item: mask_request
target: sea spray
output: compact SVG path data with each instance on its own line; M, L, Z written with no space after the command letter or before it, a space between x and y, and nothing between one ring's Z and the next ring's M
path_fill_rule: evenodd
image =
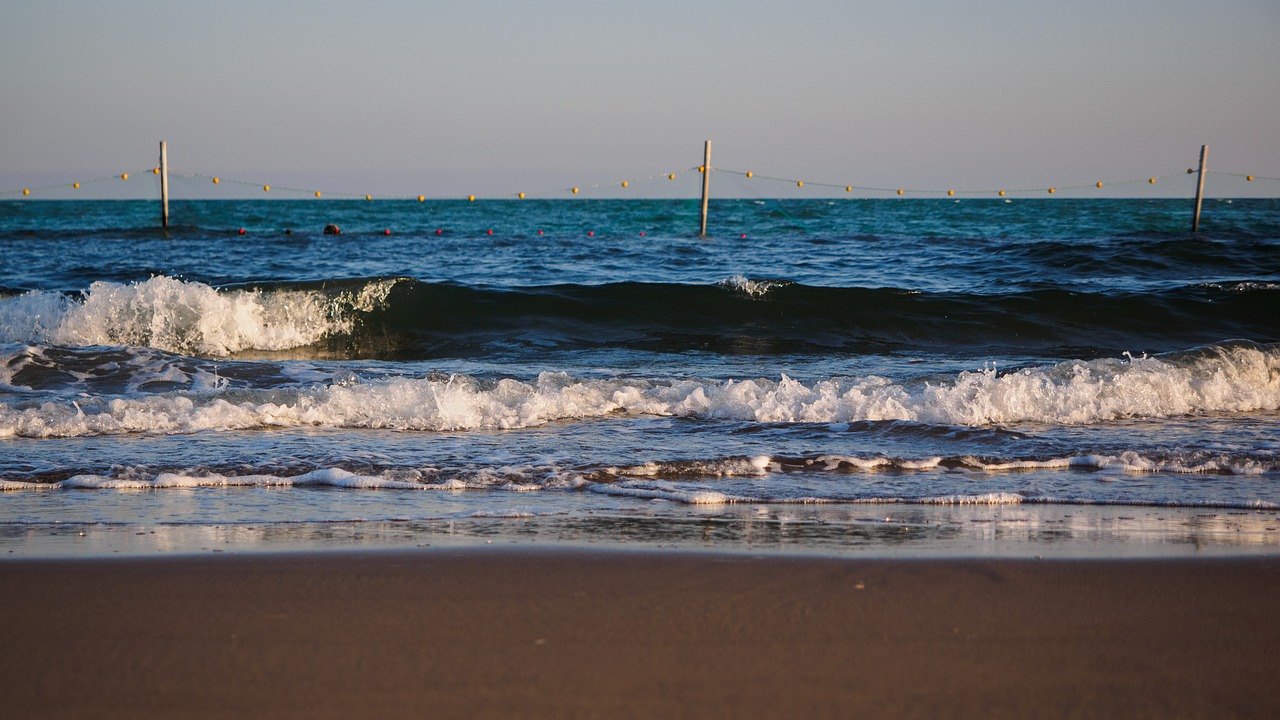
M583 379L559 372L544 372L532 381L504 378L493 380L461 375L395 378L356 383L346 376L331 384L298 388L165 393L128 397L98 397L68 402L49 401L32 406L0 405L0 436L63 437L133 433L188 433L206 430L309 426L429 431L512 430L539 426L552 421L598 419L621 413L630 416L669 416L764 423L838 423L898 420L942 425L1089 424L1128 418L1164 418L1189 414L1273 411L1280 408L1280 347L1240 342L1161 357L1121 360L1074 361L1001 373L992 368L960 373L949 380L894 381L878 376L833 378L807 384L792 378L716 381L685 379Z
M284 350L310 345L330 336L352 332L356 312L369 312L383 302L395 281L373 282L356 291L332 295L316 290L218 289L202 283L156 275L148 280L124 284L104 281L93 282L79 298L38 290L0 299L0 342L44 343L68 346L144 346L190 355L223 356L247 350Z

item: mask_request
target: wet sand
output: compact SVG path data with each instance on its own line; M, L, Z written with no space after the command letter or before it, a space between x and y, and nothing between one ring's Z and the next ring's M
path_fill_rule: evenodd
M1192 560L850 560L723 555L479 549L365 553L342 552L78 561L8 561L0 563L0 614L3 618L0 688L5 716L14 718L447 717L833 717L1115 717L1273 717L1280 704L1280 558Z

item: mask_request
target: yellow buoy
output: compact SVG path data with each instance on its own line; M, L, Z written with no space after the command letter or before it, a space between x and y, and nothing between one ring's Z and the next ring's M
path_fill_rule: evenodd
M579 188L577 187L572 188L572 194L576 194L579 192Z
M123 180L127 180L128 178L128 173L122 173L121 178Z
M796 185L798 186L796 187L803 187L803 181L797 181Z
M1153 178L1149 178L1149 184L1153 184L1156 182L1156 178L1152 177Z
M1054 188L1049 188L1048 191L1048 193L1052 194L1056 192L1056 189Z
M1006 195L1006 193L1004 190L1000 190L998 193L998 195L1002 197Z
M315 190L314 195L316 198L320 198L322 195L321 191L316 191Z
M1103 183L1101 182L1097 182L1096 185L1097 188L1101 188L1103 187Z
M954 190L948 190L948 196L954 196L955 192Z
M221 180L217 177L213 177L212 180L213 184L218 184L220 181Z
M367 200L372 200L372 196L370 195L366 195L365 198Z
M746 172L746 177L748 178L752 178L753 176L753 172L749 171Z
M518 198L521 199L525 199L526 195L524 192L520 192L519 194L518 192Z
M628 181L622 181L621 183L621 187L626 188L630 185Z
M469 194L468 199L470 202L474 202L475 201L475 197L474 195L470 195Z
M263 187L263 191L265 192L269 192L270 188L270 186L268 185L264 185Z
M1249 175L1246 177L1247 181L1251 182L1254 180L1254 176L1250 175Z
M904 190L902 189L898 189L897 191L897 195L901 195L900 196L904 194Z
M705 172L705 166L699 166L698 171L701 173Z
M425 200L425 196L421 195L418 196L418 201L420 202L424 202Z
M853 186L846 186L845 190L847 191L845 192L851 192L853 188L851 187Z
M674 180L676 176L674 173L673 174L669 174L668 177L669 180Z
M29 196L30 194L30 190L24 188L22 192L24 196Z
M159 175L160 171L160 167L156 167L154 168L153 169L153 174L155 175Z
M80 183L76 182L74 183L73 184L73 188L78 189L80 188Z

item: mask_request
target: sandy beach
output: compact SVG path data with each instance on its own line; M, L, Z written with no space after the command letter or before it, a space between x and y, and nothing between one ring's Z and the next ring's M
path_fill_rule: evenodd
M1275 674L1280 655L1280 566L1275 558L1153 561L1075 560L865 560L485 548L477 549L0 562L0 612L5 617L0 683L8 718L113 717L854 717L1271 717L1280 700Z

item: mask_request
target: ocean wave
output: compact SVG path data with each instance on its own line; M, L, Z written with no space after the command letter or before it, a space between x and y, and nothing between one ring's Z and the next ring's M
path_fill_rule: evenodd
M757 423L827 423L898 420L938 425L1087 424L1130 418L1159 418L1198 414L1280 410L1280 346L1235 342L1155 357L1063 362L1055 365L1001 372L991 367L942 379L895 381L880 376L838 377L806 384L793 378L714 381L687 379L587 379L546 371L530 382L509 378L491 380L462 375L393 378L361 382L352 376L327 384L271 389L212 389L206 392L174 392L137 396L104 396L0 405L0 436L59 437L305 426L429 431L514 430L559 421L607 419L612 416L664 416Z
M1015 348L1021 353L1062 355L1065 348L1092 348L1117 353L1126 349L1167 350L1235 338L1269 342L1280 340L1273 318L1280 312L1280 295L1260 287L1237 285L1230 288L1198 286L1147 292L1124 291L1078 292L1052 288L1001 293L937 293L895 288L819 287L775 279L734 276L710 286L639 282L535 287L483 288L406 281L396 286L384 309L369 315L364 331L391 337L402 356L427 357L484 354L496 346L516 345L530 350L548 347L613 347L671 353L692 350L738 355L768 355L804 352L878 353L958 350L966 351Z
M546 471L535 472L529 468L482 468L444 473L436 469L391 468L375 474L364 474L331 467L311 470L292 475L257 473L239 475L202 471L182 470L153 473L137 468L124 468L113 474L80 473L55 482L43 482L0 478L0 491L97 490L157 490L198 488L202 487L243 488L331 487L372 490L389 489L458 491L472 489L502 489L521 492L564 485Z
M720 282L718 286L724 289L741 294L752 299L760 299L766 297L771 290L795 285L793 281L774 279L754 279L741 275L736 275Z
M0 343L41 343L65 346L142 346L191 355L224 356L248 350L276 351L312 345L328 337L354 331L356 314L370 311L384 301L396 281L392 279L362 283L351 291L330 293L319 290L239 288L217 289L207 284L158 275L147 280L126 284L103 281L95 282L77 298L40 289L0 298Z
M630 467L566 467L555 465L472 467L391 467L356 470L332 467L285 469L237 474L200 469L150 470L144 467L118 467L108 472L79 472L55 481L0 478L0 492L55 492L65 490L119 491L124 492L203 488L264 488L279 489L324 487L376 491L398 490L421 491L582 492L695 506L747 504L812 505L914 504L922 505L1104 504L1232 507L1276 510L1278 504L1259 499L1187 501L1174 490L1143 497L1082 493L1066 496L1007 489L956 492L957 484L944 480L957 470L973 476L1044 471L1162 474L1254 475L1280 472L1280 459L1224 455L1193 460L1163 451L1147 452L1127 451L1114 455L1085 455L1041 458L977 458L960 456L935 458L841 457L778 458L763 456L657 461ZM876 480L868 485L814 483L803 478L827 473L908 476L901 485Z
M763 477L773 474L846 474L887 473L898 474L927 473L935 470L976 472L986 474L1014 473L1039 470L1064 470L1121 472L1131 474L1188 474L1253 476L1280 472L1280 457L1262 457L1250 455L1142 453L1135 451L1125 451L1115 454L1094 453L1053 457L1013 458L982 458L969 455L948 457L938 456L912 458L877 456L848 456L827 454L798 458L761 455L707 460L654 461L641 465L604 468L585 477L593 481L612 482L618 479L678 479L682 480Z
M1280 291L1280 282L1254 281L1239 281L1235 282L1203 283L1200 287L1228 292L1251 292L1258 291L1271 292Z
M693 350L740 355L767 355L803 352L878 353L1016 348L1019 353L1063 355L1067 349L1093 348L1100 355L1129 349L1166 350L1238 337L1267 342L1280 340L1274 320L1280 310L1280 300L1273 283L1243 280L1145 292L1076 292L1052 288L988 294L923 292L892 288L820 287L738 275L711 285L629 282L598 285L563 285L524 287L477 287L393 277L219 287L160 275L135 283L95 282L77 297L39 290L0 297L0 342L70 346L144 346L183 354L216 357L312 348L314 357L418 359L487 356L497 348L519 347L523 353L551 348L613 347L669 353Z

